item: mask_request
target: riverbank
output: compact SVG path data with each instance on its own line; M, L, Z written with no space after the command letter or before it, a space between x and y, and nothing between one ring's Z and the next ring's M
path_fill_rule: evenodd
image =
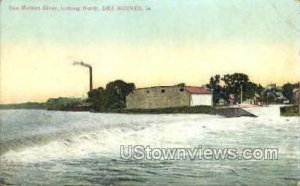
M290 105L292 106L288 106L280 107L280 115L283 116L300 116L299 107L298 105Z
M0 107L0 108L5 109L44 109L52 111L63 111L80 112L87 111L95 113L110 113L133 114L200 114L221 115L227 117L236 117L245 116L254 117L256 116L251 113L247 111L246 111L241 107L219 107L205 106L201 106L187 107L189 106L181 107L156 108L154 109L125 109L127 108L121 109L109 109L98 111L96 111L92 109L88 106L89 107L63 107L59 109L55 108L48 108L46 104L40 104L41 106L34 104L33 106L27 105L29 104L23 105L19 104L15 106L11 105L4 107Z
M28 103L11 104L0 104L0 110L19 109L47 109L47 107L46 103L30 102L26 102Z
M138 114L165 114L178 113L187 114L191 113L208 114L216 114L216 110L214 107L208 106L196 106L194 107L174 107L164 108L146 109L117 109L104 111L104 112L113 113L119 113Z

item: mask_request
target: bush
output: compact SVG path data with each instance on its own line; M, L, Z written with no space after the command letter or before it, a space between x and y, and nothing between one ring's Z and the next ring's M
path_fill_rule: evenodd
M281 116L299 116L299 107L298 105L294 105L292 106L288 106L282 107L280 108L280 112Z
M194 107L176 107L170 108L172 107L165 108L147 109L128 109L118 110L117 112L121 113L125 113L142 114L158 114L177 113L194 113L209 114L213 114L215 113L215 109L213 107L207 106L196 106Z

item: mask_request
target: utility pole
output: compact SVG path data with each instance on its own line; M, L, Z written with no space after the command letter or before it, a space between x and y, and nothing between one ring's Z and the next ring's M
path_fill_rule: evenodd
M299 119L300 117L300 92L299 94L300 90L300 80L298 83L298 87L299 91L298 89L298 95L297 94L297 92L295 92L295 96L297 99L297 96L298 96L298 107Z
M215 106L214 99L215 101L214 90L212 87L211 91L212 89L212 104L213 108Z
M89 68L89 89L90 91L93 90L93 80L92 75L93 77L92 70L92 66L81 61L81 62L74 61L73 64L74 65L81 65L81 66Z
M240 87L241 91L240 97L241 97L240 103L241 102L240 104L242 104L243 100L243 87L241 83Z
M267 98L266 101L267 99L266 106L268 106L268 102L269 92L267 90L267 95L266 93L267 96Z

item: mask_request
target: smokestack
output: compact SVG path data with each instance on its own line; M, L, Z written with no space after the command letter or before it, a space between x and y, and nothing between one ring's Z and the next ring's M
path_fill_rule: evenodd
M74 60L73 65L81 65L81 66L89 68L89 81L90 91L93 90L92 74L92 66L83 62L78 62L75 61Z

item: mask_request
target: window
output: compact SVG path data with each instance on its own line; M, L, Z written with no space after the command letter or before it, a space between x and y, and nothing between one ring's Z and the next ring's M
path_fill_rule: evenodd
M180 88L180 91L183 92L185 90L182 88Z
M147 93L149 93L149 90L147 90Z
M164 93L166 91L163 89L162 88L161 93Z

